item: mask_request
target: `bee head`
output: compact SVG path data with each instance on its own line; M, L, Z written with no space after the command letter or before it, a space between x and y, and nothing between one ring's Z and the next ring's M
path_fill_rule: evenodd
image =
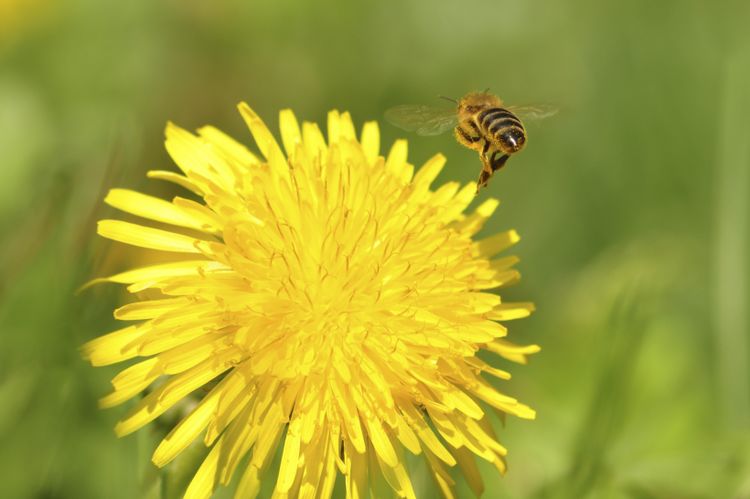
M502 101L496 96L486 92L474 92L466 95L458 101L458 109L459 113L473 114L491 107L499 107L502 105Z

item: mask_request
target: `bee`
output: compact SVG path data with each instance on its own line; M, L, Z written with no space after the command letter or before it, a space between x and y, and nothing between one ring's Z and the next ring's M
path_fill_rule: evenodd
M482 169L477 182L477 192L486 185L494 173L504 167L510 157L525 148L528 138L526 130L519 116L529 120L543 119L556 113L552 107L509 107L504 105L501 99L486 90L482 92L472 92L458 100L442 97L455 103L456 109L434 107L421 105L407 105L397 106L388 110L385 115L387 120L402 129L426 136L439 134L453 128L455 137L460 144L479 153Z

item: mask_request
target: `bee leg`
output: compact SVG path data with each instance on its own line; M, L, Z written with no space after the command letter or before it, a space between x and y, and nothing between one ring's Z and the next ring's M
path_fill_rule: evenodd
M490 178L492 174L483 169L480 173L477 183L476 195L477 193L478 195L480 188L485 187Z
M488 155L490 144L489 142L485 142L483 147L480 153L480 158L482 162L483 167L477 182L477 188L476 193L478 193L481 188L486 186L487 183L493 172L489 156Z
M506 163L510 156L507 154L503 154L499 157L496 157L497 152L493 153L492 157L489 162L491 171L493 173L501 169Z
M492 171L491 165L490 158L492 154L489 155L490 143L486 141L485 142L480 153L480 157L483 166L483 170L491 175Z
M457 126L455 129L455 135L458 142L468 148L473 149L477 149L477 144L482 138L478 136L472 136L465 130L461 126Z

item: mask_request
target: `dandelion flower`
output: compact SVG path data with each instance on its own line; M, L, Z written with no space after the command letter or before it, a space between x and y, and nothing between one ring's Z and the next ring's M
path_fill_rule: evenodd
M430 158L416 173L407 160L407 142L396 141L386 157L380 155L378 124L366 122L358 139L349 113L329 112L327 141L316 124L299 124L290 110L280 112L281 147L255 112L243 102L239 107L262 156L209 125L194 134L168 123L165 147L182 172L152 171L147 176L176 183L203 199L200 203L180 196L168 201L125 189L112 189L104 201L121 211L175 227L169 230L117 220L100 220L97 233L114 241L175 255L173 260L99 279L123 284L140 299L115 310L115 318L133 324L84 344L83 354L95 367L139 359L112 379L113 391L100 400L103 407L115 406L149 390L115 426L119 437L138 430L203 386L203 397L156 448L151 460L162 468L200 436L211 449L187 488L186 498L206 497L238 473L237 497L256 497L262 480L275 480L276 496L329 497L339 472L344 477L347 498L366 498L375 484L388 484L399 497L415 497L406 462L407 453L423 456L442 493L452 498L454 482L449 469L457 465L476 494L484 490L474 457L484 459L504 473L506 451L493 432L490 413L534 419L533 410L495 388L486 376L507 380L511 375L477 356L483 349L520 364L539 347L515 345L505 340L507 330L500 322L527 316L534 307L529 303L504 303L492 290L518 280L515 256L495 257L519 239L513 230L477 240L473 238L498 205L496 200L483 201L472 213L463 213L474 198L475 186L448 182L434 191L430 187L446 160L441 154ZM276 476L263 474L277 453L281 456Z

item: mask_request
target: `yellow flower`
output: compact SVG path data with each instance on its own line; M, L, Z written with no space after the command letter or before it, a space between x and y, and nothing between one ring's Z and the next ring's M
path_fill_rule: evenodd
M151 459L163 467L201 435L211 450L187 489L186 497L208 497L219 483L228 484L239 464L243 463L236 497L256 497L264 471L280 446L282 456L275 487L278 496L329 497L339 472L345 476L346 497L363 498L384 478L399 496L415 497L403 451L423 456L443 494L452 496L453 479L447 469L457 464L475 491L484 488L473 457L480 456L504 473L506 450L496 439L487 410L534 419L532 409L497 391L483 374L507 380L511 375L479 358L482 349L519 363L538 346L517 346L505 340L507 329L497 322L526 317L534 307L529 303L505 303L489 290L517 281L516 257L491 258L519 240L514 230L478 240L472 239L499 203L488 199L469 215L463 213L474 198L475 185L450 182L433 191L429 188L446 160L437 154L414 173L404 141L396 141L385 158L379 154L379 126L366 122L358 139L349 113L329 112L327 142L316 124L298 122L289 109L279 113L283 151L254 110L242 103L239 107L264 160L212 126L199 129L196 136L169 123L166 130L166 149L185 175L164 171L150 171L149 177L172 181L204 199L205 204L177 196L170 202L128 190L112 189L104 201L119 210L176 227L170 231L117 220L100 220L97 232L108 239L145 248L188 255L166 263L124 272L102 280L126 284L133 294L148 290L152 297L117 308L115 318L136 323L85 344L83 354L95 367L143 357L112 379L114 390L100 401L103 407L115 406L154 386L115 427L119 437L139 429L212 380L218 382L158 446Z

